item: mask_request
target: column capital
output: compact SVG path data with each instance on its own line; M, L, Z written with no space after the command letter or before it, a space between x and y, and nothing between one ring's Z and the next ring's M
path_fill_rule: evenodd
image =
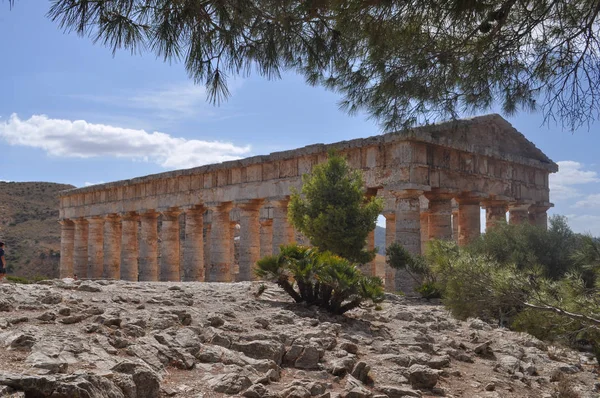
M120 214L122 221L139 221L140 217L140 215L136 212L125 212Z
M481 205L483 201L487 198L487 195L482 194L480 193L474 192L472 193L464 193L454 197L454 200L460 205L474 205L476 204Z
M458 190L450 190L446 189L442 190L434 189L430 191L426 191L422 194L430 201L443 200L450 200L458 196L459 192Z
M104 222L106 217L104 216L97 215L95 216L91 216L86 218L86 219L88 222L89 223L99 223Z
M272 226L273 224L273 219L269 218L264 218L259 220L261 226Z
M269 204L275 207L278 207L287 206L290 200L290 196L277 196L275 197L270 197L265 199Z
M163 211L162 210L160 214L163 216L163 220L166 221L176 221L181 214L182 214L182 210L178 208L172 208Z
M528 211L532 204L532 202L526 201L514 201L508 203L508 207L510 211Z
M202 214L208 209L203 205L205 204L196 204L198 205L185 206L180 208L184 213L189 214L202 213Z
M406 189L404 190L393 190L389 192L397 199L409 199L418 198L425 193L424 192L423 190L411 189Z
M75 220L67 219L61 219L57 221L59 222L58 223L62 225L63 227L68 226L74 226Z
M122 218L123 217L119 214L115 213L110 213L105 216L105 221L116 222L120 221Z
M541 203L535 203L531 205L530 204L529 211L532 212L539 213L548 211L550 208L554 207L554 203L543 202Z
M205 202L204 205L206 209L214 211L215 210L224 211L228 211L232 209L234 204L230 201L225 201L223 202Z
M160 214L160 213L153 209L149 210L147 210L139 212L140 217L145 218L150 218L148 219L157 218Z
M503 207L508 210L509 202L506 200L502 200L495 198L493 199L489 198L482 201L481 200L481 204L484 208L499 207Z
M247 200L239 200L234 202L235 207L245 211L246 210L253 210L251 211L257 210L263 205L264 201L263 199L251 199Z

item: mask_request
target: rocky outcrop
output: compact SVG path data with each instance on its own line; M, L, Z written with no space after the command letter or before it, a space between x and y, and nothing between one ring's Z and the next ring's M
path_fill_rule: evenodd
M441 396L452 397L554 397L559 388L567 388L581 398L600 397L594 373L599 368L592 356L546 345L533 337L497 328L475 319L463 322L450 318L442 306L391 295L381 306L357 309L344 316L332 316L317 308L293 304L275 285L268 285L267 291L256 299L257 283L214 284L210 283L131 283L120 281L55 281L34 285L0 284L0 300L3 310L0 314L0 397L84 397L95 398L212 397L233 396L277 398L300 397L360 398L364 397L395 398Z

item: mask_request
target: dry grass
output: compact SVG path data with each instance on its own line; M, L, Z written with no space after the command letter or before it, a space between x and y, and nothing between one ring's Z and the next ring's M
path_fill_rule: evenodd
M557 387L556 388L556 393L555 398L581 398L581 395L575 389L573 385L573 380L566 375L562 374L559 378Z

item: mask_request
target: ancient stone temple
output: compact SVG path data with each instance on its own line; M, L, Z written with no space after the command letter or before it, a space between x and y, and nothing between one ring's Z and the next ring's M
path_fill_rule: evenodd
M328 149L334 149L346 156L350 165L363 171L368 194L385 198L386 245L396 241L418 254L428 239L454 239L463 246L480 235L480 208L485 208L487 229L507 219L511 223L528 222L546 228L549 203L549 173L558 171L558 166L499 115L488 115L471 119L449 122L388 134L325 145L317 144L298 149L189 169L175 171L65 191L60 197L61 249L61 276L77 275L81 278L109 278L145 281L221 281L250 280L254 278L253 267L261 256L277 252L280 245L294 241L298 235L287 221L287 207L291 189L301 187L303 174L310 172L315 165L326 160ZM403 279L386 269L386 289L396 289L402 286ZM365 245L374 247L374 233Z

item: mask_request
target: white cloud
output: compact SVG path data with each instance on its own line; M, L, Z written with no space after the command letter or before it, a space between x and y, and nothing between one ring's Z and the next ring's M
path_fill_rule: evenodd
M585 170L583 164L575 161L560 161L556 163L559 165L559 172L550 175L549 180L550 185L551 199L558 201L571 199L581 197L582 193L574 186L584 184L600 182L597 172L590 170Z
M578 201L575 203L574 207L581 208L600 208L600 194L589 194L591 195L587 195L585 199Z
M88 123L84 120L75 120L52 119L45 115L34 115L27 120L22 120L14 113L8 120L0 124L0 136L10 144L43 149L50 156L83 158L100 157L113 157L154 162L166 168L185 168L237 159L250 153L250 146L237 146L231 143L216 141L190 140L174 137L166 133L156 132L149 133L144 130L123 128L114 126Z

